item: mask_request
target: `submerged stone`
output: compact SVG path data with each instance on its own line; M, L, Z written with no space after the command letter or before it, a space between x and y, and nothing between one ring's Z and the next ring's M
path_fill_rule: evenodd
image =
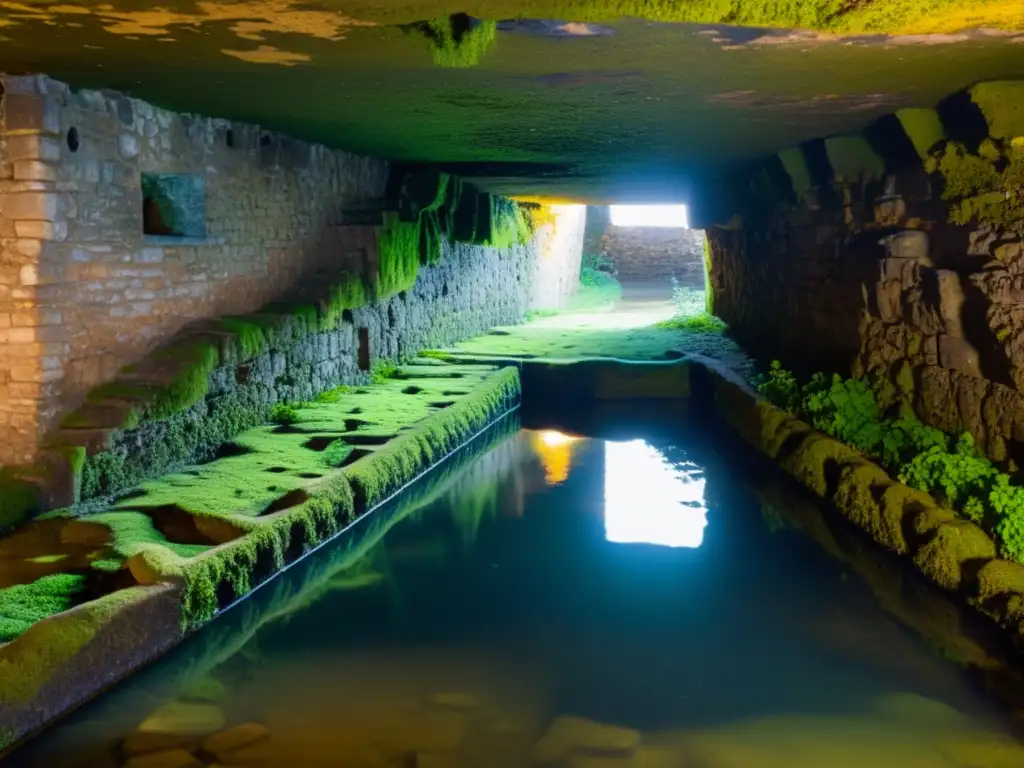
M204 740L202 745L203 751L213 755L218 761L230 764L230 757L234 753L269 737L269 732L264 725L255 723L246 723L213 735Z
M182 749L175 749L132 758L125 763L125 768L201 768L204 764L188 752Z
M149 716L138 728L140 733L176 734L184 736L202 736L223 729L225 724L224 715L220 708L209 704L172 702L161 707Z
M600 723L582 718L569 716L560 718L555 721L534 748L534 760L541 763L554 763L564 759L575 752L600 753L611 755L631 753L638 745L641 737L638 730Z

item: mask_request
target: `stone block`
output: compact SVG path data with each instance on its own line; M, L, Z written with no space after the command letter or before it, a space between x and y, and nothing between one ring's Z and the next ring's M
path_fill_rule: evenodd
M127 133L121 133L118 139L118 148L120 156L127 160L135 159L140 153L139 140L135 135Z
M552 764L566 759L575 753L604 754L612 755L630 754L640 743L640 733L636 730L603 724L577 717L562 717L554 722L534 748L534 761L543 764Z
M23 220L56 221L58 217L59 204L58 195L52 192L17 192L0 195L0 214L10 219Z
M60 122L59 105L57 101L38 94L5 93L3 100L3 125L6 132L16 134L43 133L57 136L60 132Z
M912 230L907 230L882 239L882 244L886 247L889 258L912 259L924 265L931 265L930 256L930 239L927 232Z
M13 176L15 180L22 180L52 182L57 181L57 171L55 166L36 160L20 160L13 163Z
M55 226L52 222L44 221L16 221L14 225L17 236L21 238L50 241L55 239Z
M57 139L40 135L20 135L7 137L7 151L8 159L13 162L22 161L39 161L47 163L55 163L59 161L61 156L60 144Z
M964 295L959 275L951 270L937 270L935 274L937 279L939 312L948 335L957 336L963 336L962 317L962 309L964 301Z
M981 378L980 357L976 348L963 338L946 334L938 336L938 356L939 364L944 368L960 371L974 377Z

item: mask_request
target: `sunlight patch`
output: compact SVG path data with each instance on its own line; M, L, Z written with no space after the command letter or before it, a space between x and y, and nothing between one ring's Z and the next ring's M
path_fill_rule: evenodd
M633 227L663 227L688 228L688 214L686 205L611 205L610 209L611 215L611 223L616 226Z
M640 439L627 442L605 442L605 471L604 512L606 540L613 543L646 543L670 547L696 548L701 546L707 521L704 497L705 481L702 470L693 463L675 465L665 459L660 452Z

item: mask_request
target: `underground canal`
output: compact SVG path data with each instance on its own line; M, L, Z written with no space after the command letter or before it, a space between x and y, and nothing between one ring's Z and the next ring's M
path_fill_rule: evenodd
M0 762L14 766L178 768L209 766L600 766L1016 768L1024 763L1024 76L1024 10L1006 0L747 2L299 2L293 0L82 4L29 0L0 9Z

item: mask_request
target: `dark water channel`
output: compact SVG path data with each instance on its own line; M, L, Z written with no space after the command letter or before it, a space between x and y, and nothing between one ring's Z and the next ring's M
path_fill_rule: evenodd
M685 414L659 414L651 421L635 411L626 421L594 413L569 425L602 438L576 438L555 429L520 429L519 415L506 420L347 534L286 572L167 657L31 743L9 760L15 766L319 766L681 766L707 768L1020 768L1024 761L1013 712L1024 714L1024 686L989 629L820 509L710 427L684 426Z

